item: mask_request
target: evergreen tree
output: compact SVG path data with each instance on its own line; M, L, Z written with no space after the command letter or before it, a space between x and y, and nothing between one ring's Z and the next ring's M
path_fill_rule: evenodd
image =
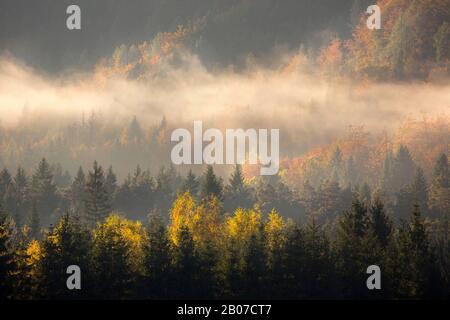
M391 182L395 192L406 186L410 185L414 176L415 166L414 162L409 151L407 147L403 145L400 145L395 158L393 165L393 177Z
M239 207L244 209L252 207L252 201L250 192L249 188L245 184L241 166L236 164L235 169L230 178L229 183L225 188L224 196L225 200L225 208L227 212L232 212Z
M26 216L30 201L29 196L29 192L28 179L25 172L23 168L18 167L16 174L13 180L14 192L14 198L16 214L15 215L15 220L20 222L22 218Z
M40 162L32 179L32 183L33 197L37 202L38 210L41 214L41 218L46 218L45 221L47 222L49 216L54 210L58 205L58 197L56 193L56 186L53 180L53 174L51 168L49 164L44 157Z
M150 217L150 222L148 228L148 241L144 247L144 264L145 272L142 290L146 296L151 299L169 299L171 290L176 284L170 282L172 276L171 253L171 249L170 242L168 238L167 231L162 219L159 215L152 214Z
M105 182L105 179L102 167L95 161L93 166L93 170L88 172L89 173L86 185L85 213L87 222L92 226L95 222L102 221L110 211L110 204Z
M367 250L366 243L366 235L368 228L368 223L367 210L364 204L357 199L353 199L352 209L346 212L339 221L337 237L338 255L339 253L337 264L340 275L341 284L343 287L343 297L348 298L364 297L367 293L367 288L365 284L365 279L366 275L363 271L371 263L366 255Z
M198 298L197 293L197 288L199 281L200 274L199 273L199 258L195 248L192 236L188 228L184 226L180 229L178 244L174 249L174 262L175 274L177 275L178 293L177 298L190 299Z
M261 239L259 239L257 235L253 234L250 239L245 257L243 274L245 283L244 288L245 295L244 297L248 299L252 299L263 298L265 294L265 289L264 285L266 269L266 261Z
M90 296L92 292L92 282L90 264L90 255L91 245L89 232L81 226L77 218L64 214L55 227L51 228L43 242L42 247L44 252L43 257L40 263L41 269L41 282L40 284L42 297L46 299L58 298L61 299L75 299L86 298ZM67 267L71 265L76 265L80 267L82 274L82 290L67 290L66 282L67 278Z
M213 196L217 197L218 199L222 199L222 183L221 179L217 177L214 173L213 167L209 164L203 178L202 188L201 189L202 198L207 198Z
M93 231L94 235L93 258L94 275L95 297L103 299L120 299L131 298L134 292L136 283L137 270L133 268L132 257L133 253L131 243L122 229L126 222L121 217L111 215Z
M0 173L0 197L4 197L6 193L12 182L11 176L8 170L5 167Z
M419 205L415 203L409 223L404 223L399 231L398 244L399 248L398 257L398 267L402 272L400 276L398 294L400 297L415 298L423 298L429 294L432 290L431 282L434 276L433 261L428 235L423 219L422 219Z
M112 166L111 165L108 169L106 176L105 186L110 200L112 200L114 195L117 188L117 178L113 170Z
M199 191L199 184L200 184L197 178L194 173L190 169L187 175L183 181L181 186L179 190L179 193L184 194L185 192L189 192L192 196L196 197Z
M72 183L71 188L72 200L72 204L76 211L81 212L83 209L85 200L86 184L85 175L81 166L80 166L78 170L74 180Z
M370 217L369 224L369 228L371 232L375 235L376 239L380 245L385 249L388 243L392 234L392 223L390 219L387 215L385 211L383 203L377 198L372 205L369 210Z

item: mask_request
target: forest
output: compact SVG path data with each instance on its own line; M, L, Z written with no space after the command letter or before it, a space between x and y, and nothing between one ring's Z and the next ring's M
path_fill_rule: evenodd
M73 44L89 43L93 49L56 48L51 36L44 37L45 51L32 40L12 41L7 31L8 19L0 9L0 193L0 300L71 299L391 299L450 299L450 175L449 170L450 124L449 104L450 98L450 4L448 0L376 0L382 11L382 29L367 30L365 8L368 1L347 1L341 6L335 1L257 1L196 1L194 6L159 0L142 9L143 16L152 12L151 21L144 25L131 23L130 14L139 9L119 1L104 13L92 3L90 8L106 16L121 10L131 30L119 29L120 19L111 19L112 34L96 21L87 25L98 38L75 38ZM207 127L280 129L280 166L277 175L261 177L259 165L174 165L170 160L171 131L189 126L201 119ZM366 269L373 264L381 268L381 290L368 290ZM70 264L81 269L81 290L69 290L66 284ZM68 36L54 28L54 39ZM73 68L56 73L67 63ZM48 14L57 15L55 7Z

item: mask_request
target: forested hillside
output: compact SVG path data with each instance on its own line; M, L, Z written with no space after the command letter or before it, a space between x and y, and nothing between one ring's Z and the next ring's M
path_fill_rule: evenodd
M0 214L0 299L258 299L449 299L450 287L450 175L449 171L450 131L450 0L379 0L383 28L371 31L366 25L368 1L289 0L177 1L79 1L88 33L69 34L58 29L55 17L67 2L42 1L39 9L36 2L6 0L0 3ZM171 158L171 133L180 128L192 133L193 122L201 120L205 129L280 129L280 165L277 175L260 176L260 166L246 163L234 165L175 165ZM68 290L66 267L75 264L81 268L83 290ZM367 290L367 269L371 264L381 267L382 290ZM25 21L48 17L37 29L19 26L8 17L21 16ZM34 17L20 9L29 5L37 10Z

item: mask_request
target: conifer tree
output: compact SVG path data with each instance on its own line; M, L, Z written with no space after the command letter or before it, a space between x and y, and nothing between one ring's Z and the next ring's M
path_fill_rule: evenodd
M235 168L230 178L229 183L225 188L224 196L225 200L225 208L227 212L232 212L238 208L250 208L252 204L251 203L252 201L250 192L244 181L244 176L243 176L241 167L238 163Z
M192 170L189 170L189 171L186 177L185 177L179 190L179 193L184 194L185 192L189 192L192 196L196 197L199 191L199 182Z
M170 298L170 290L173 289L175 284L170 282L172 276L171 251L171 247L166 228L161 217L156 214L151 214L147 233L148 235L148 241L144 246L144 264L145 272L143 285L142 289L147 297L151 299L159 299Z
M379 244L384 248L387 246L389 241L392 234L392 222L385 212L384 206L382 202L377 198L372 205L369 210L370 216L369 224L369 228L376 238Z
M199 258L195 248L193 239L188 227L182 227L179 234L178 244L174 249L174 266L178 281L177 280L178 288L178 294L177 298L188 299L192 299L197 298L196 291L199 281L200 274L199 273Z
M86 187L85 212L87 222L91 225L95 224L95 222L101 221L106 217L110 210L110 206L108 194L106 188L105 179L102 167L95 161L93 166L93 170L89 172Z
M73 181L71 186L72 200L72 205L74 206L75 210L79 212L80 214L84 207L86 192L86 181L84 172L81 166L80 166L75 177L74 181Z
M20 221L22 217L26 216L29 205L29 192L28 179L24 170L24 169L19 166L16 174L13 180L14 191L15 211L16 209L15 220Z
M393 177L391 182L395 192L407 186L411 183L414 176L415 166L414 162L410 153L407 147L403 145L401 145L398 150L393 163Z
M41 267L41 294L47 299L55 298L64 299L77 299L89 297L92 291L92 271L90 268L90 251L91 247L90 236L87 230L82 227L77 218L66 213L55 226L51 228L44 240L42 245L44 253L40 263ZM67 267L71 265L76 265L80 267L82 274L82 290L67 290L66 282L67 276Z
M56 186L53 180L53 174L50 166L46 159L47 158L43 158L38 165L37 169L33 176L32 180L32 184L33 196L37 203L38 209L41 214L41 217L48 217L54 210L58 204L58 198L56 192Z
M213 196L217 197L218 199L222 199L222 183L221 179L217 177L214 173L213 167L210 165L208 165L205 174L204 174L202 186L201 190L202 198L207 198Z
M117 179L116 175L113 171L113 169L111 165L108 169L106 176L105 185L108 195L110 200L112 200L114 195L117 188Z

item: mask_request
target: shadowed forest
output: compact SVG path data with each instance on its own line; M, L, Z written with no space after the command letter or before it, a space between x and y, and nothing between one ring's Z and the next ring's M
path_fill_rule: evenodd
M288 1L283 5L269 1L196 2L188 11L171 2L152 1L153 9L161 13L158 22L148 23L128 38L111 25L117 37L109 38L103 29L102 47L84 51L67 55L54 63L29 40L26 51L0 32L5 41L0 50L0 299L439 299L450 298L450 178L449 167L450 125L450 2L446 0L409 1L397 0L376 1L382 11L382 30L369 30L366 26L366 1L344 1L341 7L334 2ZM171 132L177 128L191 129L193 120L201 120L210 128L280 128L280 170L276 176L260 176L258 165L175 166L170 162ZM67 266L79 265L82 273L82 290L67 290ZM381 267L382 290L368 290L366 268L372 264ZM321 16L315 23L306 17L307 9ZM287 12L300 9L301 21ZM269 21L273 28L267 31L264 21ZM51 38L42 40L51 48ZM101 28L90 20L90 27ZM303 31L294 31L300 23Z

